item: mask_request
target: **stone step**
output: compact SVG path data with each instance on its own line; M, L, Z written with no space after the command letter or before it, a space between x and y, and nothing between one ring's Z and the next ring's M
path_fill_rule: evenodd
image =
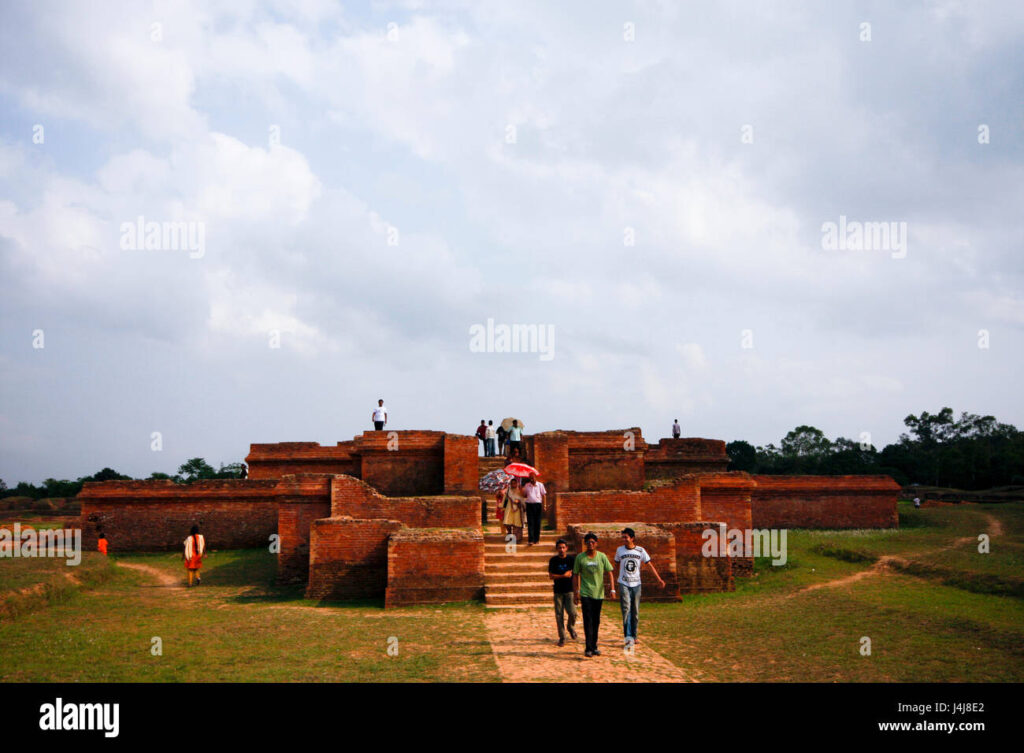
M538 602L537 603L515 604L506 604L486 603L485 601L485 608L490 610L497 609L503 609L507 610L518 609L531 609L552 608L552 603L542 604Z
M526 605L549 606L553 603L553 599L551 591L537 591L533 592L501 593L485 593L485 603L488 605Z
M485 593L490 594L525 593L537 593L543 591L546 587L551 595L552 594L550 582L547 583L530 579L515 583L488 583L485 587Z
M497 563L491 562L485 562L485 578L491 575L521 573L529 573L534 574L547 572L546 566L535 561L515 560L510 559L506 561Z
M547 586L551 585L550 579L546 579L546 571L539 571L535 569L511 570L504 569L504 570L485 571L485 585L508 583L535 582L542 582Z
M485 553L485 564L499 564L514 561L533 563L537 566L546 568L548 561L553 554L550 552L517 550L515 554L509 553L505 553L502 548L498 551L489 551Z

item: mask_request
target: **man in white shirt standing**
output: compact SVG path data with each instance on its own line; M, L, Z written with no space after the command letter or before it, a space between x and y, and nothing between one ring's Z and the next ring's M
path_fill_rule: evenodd
M485 457L495 457L497 453L496 444L496 431L493 425L493 420L489 420L487 425L485 435Z
M528 547L539 542L541 519L546 493L545 485L538 481L535 474L531 473L528 480L523 487L526 499L526 505L528 532Z
M681 435L681 427L677 419L675 419L672 428L672 435L673 439L679 439Z
M387 422L387 409L385 408L383 399L378 399L378 407L372 412L372 422L373 420L375 430L382 431Z
M635 531L631 528L626 528L621 531L623 543L617 550L614 559L619 564L620 604L623 617L624 638L627 646L637 643L638 614L641 591L641 567L647 563L662 589L665 583L655 569L650 556L643 547L637 546L635 542Z

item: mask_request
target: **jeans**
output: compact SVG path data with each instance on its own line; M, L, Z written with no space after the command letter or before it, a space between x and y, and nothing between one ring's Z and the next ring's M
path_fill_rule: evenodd
M374 426L376 431L380 431L383 430L384 426L384 422L382 421L374 421Z
M620 582L618 585L620 589L620 603L623 619L623 630L625 638L637 639L637 635L639 604L641 592L641 585L629 586Z
M585 635L586 651L593 651L597 650L598 642L598 637L603 599L597 599L586 597L581 597L581 606Z
M575 635L574 631L574 627L577 620L577 614L574 602L574 595L572 591L562 593L554 592L554 599L555 613L559 639L564 641L565 637L565 614L568 613L568 618L567 625L570 635Z
M493 437L485 440L485 457L496 457L496 441Z
M528 540L529 543L539 543L542 510L543 506L541 503L537 503L527 502L525 506L527 514Z

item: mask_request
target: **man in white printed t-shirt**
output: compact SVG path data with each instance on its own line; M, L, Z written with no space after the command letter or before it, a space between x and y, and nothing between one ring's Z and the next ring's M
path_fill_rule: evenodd
M665 588L665 583L655 569L650 556L644 548L635 544L635 531L631 528L625 528L622 532L623 545L618 547L614 559L619 564L620 604L623 617L623 627L626 646L637 643L638 614L641 589L641 569L644 564L648 565L661 587Z
M382 431L387 421L387 410L384 406L384 401L380 398L378 401L378 407L372 412L372 422L373 420L375 430Z

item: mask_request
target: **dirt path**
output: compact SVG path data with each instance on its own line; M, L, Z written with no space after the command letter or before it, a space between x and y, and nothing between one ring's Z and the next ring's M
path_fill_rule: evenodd
M847 585L866 578L893 572L892 564L899 564L905 567L913 558L934 554L978 541L976 536L959 537L945 546L927 550L907 553L903 557L891 556L882 556L869 568L851 575L811 585L793 593L790 597L803 594L823 588L829 588ZM984 514L988 525L987 533L992 538L1002 536L1004 532L1001 521L991 514Z
M180 589L184 588L184 584L182 580L159 569L152 566L143 564L118 561L116 566L145 573L155 578L160 582L158 587L176 588Z
M587 659L583 654L584 640L581 620L577 625L578 641L567 639L565 647L558 648L553 609L491 610L485 617L485 627L503 682L695 682L695 680L644 643L635 646L632 655L626 655L623 649L620 614L617 604L608 601L603 609L599 645L602 656Z

